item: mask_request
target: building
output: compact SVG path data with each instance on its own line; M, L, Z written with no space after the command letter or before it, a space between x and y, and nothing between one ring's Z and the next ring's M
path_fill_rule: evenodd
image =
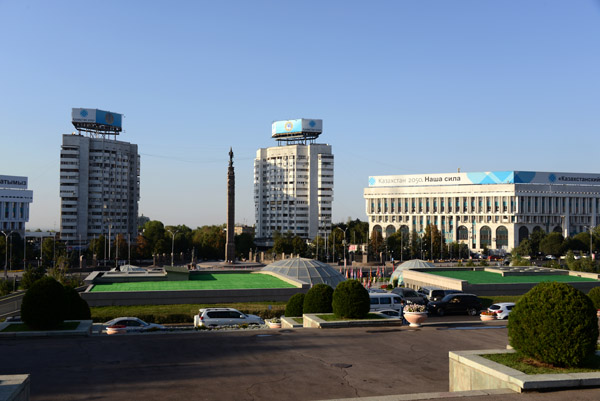
M377 176L369 177L369 187L364 189L364 195L370 231L379 230L384 238L398 231L408 234L415 231L421 235L429 223L437 226L445 242L458 242L467 244L471 250L481 251L485 245L489 249L503 249L509 251L530 235L534 230L541 230L547 233L557 231L566 236L589 230L599 224L600 198L600 174L563 173L519 171L502 171L498 172Z
M138 207L140 184L140 159L138 154L137 145L116 140L116 136L121 132L121 115L95 109L73 109L73 124L79 132L63 136L61 151L60 180L61 212L61 239L71 242L77 242L84 246L89 241L101 235L114 239L120 233L127 239L137 237Z
M23 236L25 232L25 226L29 219L29 204L33 202L33 191L28 189L28 177L16 176L0 175L0 230L6 233L13 232L19 233L20 236Z
M288 232L306 239L314 239L321 231L325 232L331 230L331 219L332 213L334 160L330 144L318 144L314 142L322 132L322 120L298 119L297 120L277 121L272 124L272 137L277 140L278 146L258 149L254 165L254 183L256 230L255 243L259 246L272 246L273 233L277 231L283 234Z

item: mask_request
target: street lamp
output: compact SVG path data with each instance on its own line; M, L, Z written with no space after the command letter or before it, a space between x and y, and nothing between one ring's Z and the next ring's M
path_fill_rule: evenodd
M174 239L175 235L178 231L179 230L172 231L168 229L165 230L169 231L172 235L172 245L171 260L171 264L172 268L174 264Z
M346 253L346 232L348 228L347 226L346 229L344 229L342 230L339 226L336 228L344 232L343 243L343 247L344 263L344 267L345 269L347 264Z
M8 279L8 274L7 270L8 266L8 237L14 233L16 231L11 231L7 233L4 231L0 231L5 237L5 243L6 247L5 256L4 277L6 279Z

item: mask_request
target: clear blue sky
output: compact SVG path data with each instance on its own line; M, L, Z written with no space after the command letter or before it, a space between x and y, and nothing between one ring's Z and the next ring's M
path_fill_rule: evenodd
M28 228L60 228L59 158L62 135L74 131L70 121L71 107L99 108L125 114L123 140L138 144L141 157L141 188L140 213L168 224L185 224L191 227L225 223L227 154L230 146L234 148L236 173L236 220L240 223L254 224L253 163L257 148L275 145L270 132L271 121L293 118L320 118L325 122L321 140L332 145L335 157L334 222L345 221L348 217L366 219L363 195L369 175L433 173L516 170L598 173L598 138L600 123L600 1L482 1L188 1L0 1L0 174L28 176L34 196Z

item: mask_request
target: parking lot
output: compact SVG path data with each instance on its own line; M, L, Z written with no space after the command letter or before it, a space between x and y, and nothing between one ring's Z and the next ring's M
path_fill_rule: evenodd
M412 329L405 326L401 328L383 328L268 330L162 333L71 338L18 339L3 342L3 363L0 369L1 374L31 373L31 396L32 400L127 399L168 400L196 399L205 400L313 400L416 393L448 390L448 350L503 348L507 342L505 328L487 328L480 324L473 326L458 323Z

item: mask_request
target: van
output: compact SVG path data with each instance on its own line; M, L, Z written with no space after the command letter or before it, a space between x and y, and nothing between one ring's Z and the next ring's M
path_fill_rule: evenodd
M403 308L402 303L403 299L400 295L391 293L369 293L370 301L370 311L376 311L386 309L402 310Z
M427 302L437 301L441 300L444 296L455 293L462 293L462 291L458 290L443 289L438 287L423 287L417 292L423 296L429 301Z

